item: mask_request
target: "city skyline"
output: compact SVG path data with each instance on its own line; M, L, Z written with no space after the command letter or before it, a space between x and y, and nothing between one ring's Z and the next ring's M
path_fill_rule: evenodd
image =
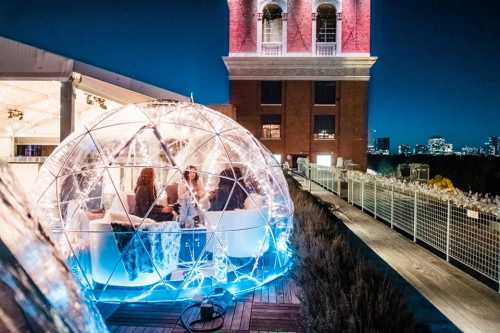
M384 137L389 137L391 140L390 145L390 149L391 153L398 150L399 145L409 145L415 148L415 145L424 144L426 145L429 138L433 136L440 136L446 138L447 142L454 144L454 149L457 150L468 147L479 147L484 145L490 137L494 136L498 136L500 139L500 133L495 133L490 135L486 135L482 140L480 139L476 141L472 142L468 142L463 140L459 140L463 144L458 144L453 141L448 137L444 135L436 134L432 134L426 137L425 136L419 137L410 142L408 141L395 141L394 137L390 135L379 135L369 138L369 145L373 145L374 139Z
M481 144L466 144L462 146L459 146L444 136L440 135L431 135L425 140L421 140L414 144L403 142L394 143L391 136L374 136L375 131L371 130L369 134L373 135L369 138L368 147L368 153L387 154L402 154L401 150L407 152L410 148L411 150L410 154L417 154L422 153L422 149L426 149L426 153L434 154L431 146L437 143L431 143L431 141L439 141L438 145L444 149L443 153L464 154L469 154L473 155L477 154L494 155L500 155L500 135L492 135L485 138ZM383 147L380 147L382 141Z
M389 136L396 146L403 143L414 145L433 135L442 135L458 147L469 145L479 146L489 136L498 135L500 95L496 93L500 88L500 63L492 57L484 57L484 54L499 54L500 46L496 41L500 32L500 25L496 24L500 11L500 5L497 1L486 0L471 6L462 1L423 1L410 0L401 2L374 2L372 10L372 53L380 58L372 69L372 79L370 83L369 112L369 128L377 130L379 136Z

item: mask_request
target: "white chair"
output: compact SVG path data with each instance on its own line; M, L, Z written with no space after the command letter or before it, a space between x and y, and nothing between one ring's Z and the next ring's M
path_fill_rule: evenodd
M131 280L122 259L122 254L118 247L112 227L108 220L104 219L98 219L89 222L90 236L90 251L92 275L94 282L101 284L108 284L112 286L135 287L150 285L160 281L160 277L154 268L152 273L144 272L139 272L137 278ZM180 233L172 236L173 241L168 245L172 247L172 251L177 252L178 258L178 249L180 245ZM170 273L177 267L177 260L171 256L168 258L172 261L169 265L170 269L159 273L165 276ZM152 223L156 224L156 222L145 222L145 225ZM113 274L110 280L111 273Z
M210 211L205 213L205 221L207 228L207 251L213 252L218 245L215 237L220 240L226 251L226 255L230 257L241 258L257 257L260 252L265 252L269 247L269 240L266 240L266 230L268 222L268 207L252 209L225 211L223 215L221 211Z

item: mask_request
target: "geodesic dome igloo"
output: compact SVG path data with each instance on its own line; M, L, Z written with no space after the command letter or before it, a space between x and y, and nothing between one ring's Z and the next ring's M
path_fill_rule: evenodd
M95 333L108 332L100 313L86 292L74 278L60 257L52 242L38 221L37 216L27 195L21 189L20 184L11 171L6 162L0 161L0 292L1 296L0 307L1 314L0 323L0 332L84 332Z
M198 104L171 102L154 102L128 106L106 113L89 125L65 139L43 165L38 185L38 205L46 213L46 220L76 273L100 301L162 301L186 299L196 295L209 295L218 287L237 293L255 288L283 274L289 266L290 254L288 245L292 224L293 208L281 168L270 152L244 128L228 117Z

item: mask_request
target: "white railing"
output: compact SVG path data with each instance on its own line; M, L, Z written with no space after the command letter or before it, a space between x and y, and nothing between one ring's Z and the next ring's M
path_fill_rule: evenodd
M334 56L336 53L336 43L334 42L317 42L316 45L316 56Z
M465 266L498 283L500 293L500 254L500 209L497 203L486 203L482 200L471 198L468 203L464 197L451 194L440 195L438 191L429 190L427 186L410 183L405 183L378 176L370 176L354 171L343 171L339 169L314 165L302 160L298 162L298 172L309 180L310 187L311 181L347 200L350 204L358 206L362 210L370 213L376 218L409 236L416 242L423 243L441 253L449 261ZM342 190L342 184L347 184L347 192Z
M14 157L9 158L6 160L10 163L40 163L40 164L44 163L47 158L47 156L16 156Z
M263 42L262 45L262 55L269 56L281 56L282 52L282 44L278 42Z

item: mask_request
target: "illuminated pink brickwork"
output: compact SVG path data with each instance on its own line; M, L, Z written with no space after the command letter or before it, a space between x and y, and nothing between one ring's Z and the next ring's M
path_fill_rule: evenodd
M286 16L286 26L284 23L284 30L287 52L308 53L312 51L314 33L313 29L312 14L318 4L327 3L337 4L341 1L301 0L277 0L272 2L287 8L284 12ZM370 0L341 0L342 21L337 22L338 31L341 36L341 45L337 45L342 53L370 53ZM258 8L262 8L266 4L265 0L228 0L230 15L230 48L230 53L257 53L258 41L257 34L259 30L256 24L263 24L258 19Z
M294 1L288 1L288 27L287 36L288 52L311 52L312 37L312 7L311 0L296 0Z
M230 0L228 3L230 15L229 25L230 43L229 49L231 53L240 52L256 52L257 18L257 3L256 5L257 0Z
M370 53L370 0L344 0L342 8L342 52L349 53Z

